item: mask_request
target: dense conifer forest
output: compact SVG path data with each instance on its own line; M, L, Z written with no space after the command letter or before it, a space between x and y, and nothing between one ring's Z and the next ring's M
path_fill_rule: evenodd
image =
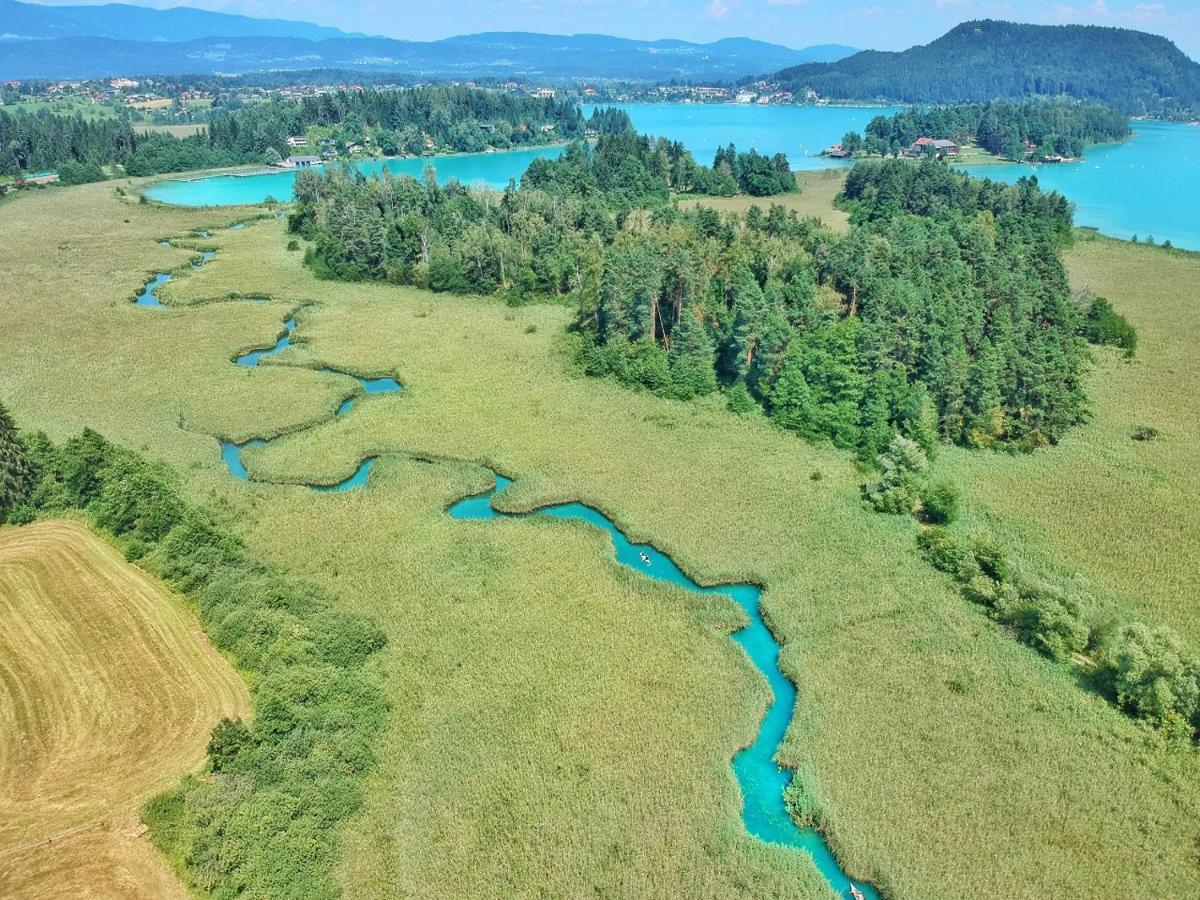
M962 23L932 43L899 52L864 51L837 63L802 65L783 70L775 76L785 87L798 92L812 89L825 98L897 101L907 103L955 104L1061 96L1107 104L1129 115L1193 116L1200 108L1200 66L1165 38L1136 31L1080 25L1044 26L987 20Z
M999 102L927 109L909 109L890 116L878 116L867 125L865 135L850 133L843 140L843 148L851 152L860 150L879 155L894 154L909 147L921 136L953 140L960 144L972 140L988 152L1015 160L1052 155L1081 158L1086 147L1096 143L1121 141L1132 133L1124 114L1103 106L1059 101L1018 103Z
M589 374L606 375L656 393L685 399L723 389L734 409L761 407L781 426L874 457L898 431L930 449L940 440L978 446L1002 444L1031 448L1055 440L1086 414L1081 379L1085 364L1085 311L1072 300L1058 252L1071 238L1072 210L1063 196L1040 191L1034 178L1011 187L962 175L937 162L860 163L848 176L843 201L852 212L853 231L842 238L779 207L736 215L672 204L670 191L687 189L670 146L625 132L531 167L520 186L496 193L406 178L369 179L344 173L301 173L291 228L314 242L307 260L320 275L337 278L390 280L445 291L504 294L511 300L570 296L577 304L581 363Z

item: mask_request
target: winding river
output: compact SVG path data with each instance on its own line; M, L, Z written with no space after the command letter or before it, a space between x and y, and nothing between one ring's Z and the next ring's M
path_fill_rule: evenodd
M513 480L493 471L494 485L485 491L460 499L446 509L455 520L478 521L537 517L579 521L608 533L613 543L617 562L651 579L666 582L698 594L727 596L745 612L749 623L731 636L770 685L772 698L752 744L734 754L732 765L743 799L742 818L747 832L758 840L805 851L838 897L879 900L879 893L869 884L852 882L838 864L823 836L813 828L799 828L789 814L783 796L794 774L774 761L786 733L798 693L779 667L780 646L763 618L761 608L762 588L750 583L703 586L687 576L673 559L650 544L635 544L600 510L575 502L547 506L523 513L501 512L493 504L493 499L508 489ZM360 396L400 392L403 386L392 376L365 378L329 367L320 367L321 373L354 378L357 386L337 407L334 418L347 414ZM297 327L294 313L283 321L284 329L272 344L237 355L232 361L237 365L251 368L289 348ZM241 480L250 480L241 455L247 447L263 447L272 439L254 438L243 442L221 441L221 454L230 475ZM378 456L365 457L350 477L329 485L307 484L312 491L341 492L365 486ZM139 307L165 308L154 292L172 276L163 272L150 281L134 302ZM198 268L214 257L214 251L205 251L192 268Z

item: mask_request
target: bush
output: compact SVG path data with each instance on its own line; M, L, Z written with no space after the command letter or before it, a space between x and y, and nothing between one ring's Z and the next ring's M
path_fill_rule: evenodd
M940 526L935 526L918 533L918 545L929 561L936 569L951 575L963 583L969 583L981 573L970 544L967 540Z
M1152 628L1140 622L1122 626L1100 650L1098 677L1104 687L1112 693L1119 704L1133 715L1161 728L1178 730L1181 722L1194 724L1200 704L1200 661L1187 649L1178 635L1167 627Z
M1110 302L1103 298L1095 297L1087 312L1083 328L1084 335L1088 341L1095 344L1115 346L1123 350L1127 358L1134 357L1137 345L1136 329L1121 315L1114 310Z
M300 251L300 246L299 241L296 239L290 239L285 247L289 251Z
M1072 653L1082 652L1087 646L1091 631L1082 619L1079 601L1061 590L1045 586L1034 589L1019 589L1005 585L1007 589L1001 591L993 609L993 614L997 620L1013 629L1021 639L1051 658L1060 661L1068 659Z
M894 514L915 513L920 505L924 478L928 465L926 454L916 442L897 434L883 453L877 459L882 474L878 481L865 485L863 489L865 497L876 511Z
M938 525L947 525L954 521L958 515L960 502L960 495L958 490L951 482L941 481L926 486L921 495L922 514L925 521Z

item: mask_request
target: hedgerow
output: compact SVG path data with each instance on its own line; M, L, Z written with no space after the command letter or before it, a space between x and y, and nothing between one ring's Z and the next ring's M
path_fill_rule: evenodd
M376 762L374 743L389 710L369 660L386 645L386 636L371 620L336 610L327 594L314 584L289 577L254 558L237 535L210 510L184 501L172 472L88 430L58 446L41 433L25 441L28 466L36 473L36 482L11 512L13 522L80 509L117 540L126 555L192 599L214 644L234 659L250 683L255 712L251 722L223 720L215 729L208 747L208 769L149 802L142 813L153 840L175 865L192 888L215 897L335 897L341 892L332 874L338 854L339 826L361 806L363 778Z

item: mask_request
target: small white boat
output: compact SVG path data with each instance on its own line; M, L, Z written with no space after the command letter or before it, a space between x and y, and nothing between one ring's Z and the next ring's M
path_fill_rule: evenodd
M651 565L651 559L646 552L642 551L639 555L642 562L646 565Z
M865 895L857 886L850 882L849 890L853 900L865 900Z

